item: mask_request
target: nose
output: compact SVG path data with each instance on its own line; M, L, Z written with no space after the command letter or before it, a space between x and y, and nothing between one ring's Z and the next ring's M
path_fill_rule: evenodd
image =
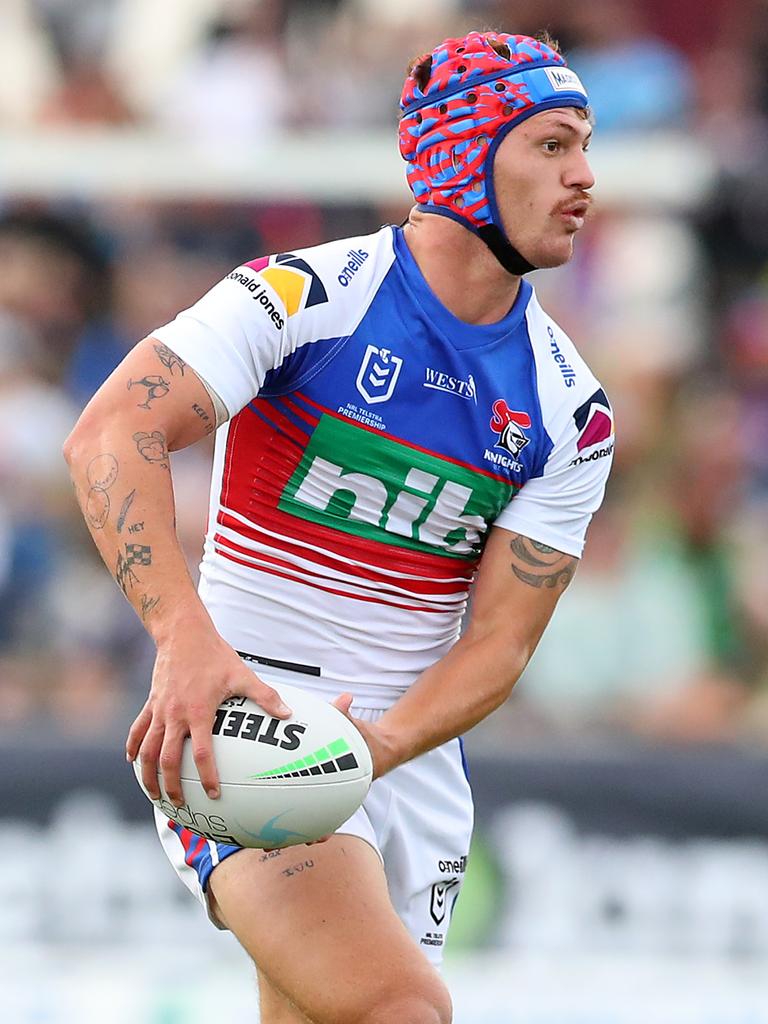
M587 155L581 148L576 150L573 162L569 162L564 175L564 183L567 187L584 191L591 189L595 183L595 178L590 165Z

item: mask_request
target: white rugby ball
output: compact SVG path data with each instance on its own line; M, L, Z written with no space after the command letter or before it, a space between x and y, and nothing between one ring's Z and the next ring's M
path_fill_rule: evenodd
M361 805L372 780L372 763L369 750L359 731L338 709L318 697L292 686L272 684L294 714L287 720L276 719L247 697L232 697L218 708L213 727L213 748L220 779L221 796L214 801L204 792L192 754L190 738L185 741L181 764L181 778L185 802L177 807L167 796L160 773L161 800L152 799L142 784L140 759L134 760L134 771L144 793L170 819L208 840L254 848L278 848L301 844L333 832Z

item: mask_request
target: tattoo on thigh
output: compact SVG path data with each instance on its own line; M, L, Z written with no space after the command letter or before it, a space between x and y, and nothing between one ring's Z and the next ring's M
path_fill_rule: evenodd
M301 862L299 862L282 870L281 874L286 877L292 877L297 874L300 874L311 869L315 866L313 860L308 859Z
M564 590L574 575L578 559L525 536L515 534L509 545L513 556L511 568L517 578L528 585L538 588L554 588L559 585Z
M275 857L279 857L284 853L283 849L273 849L271 850L265 850L259 858L259 862L264 862Z
M93 530L101 530L107 522L111 507L110 498L108 492L117 479L119 471L119 465L115 456L109 453L104 453L95 457L89 462L86 472L89 488L85 506L85 514L88 522Z

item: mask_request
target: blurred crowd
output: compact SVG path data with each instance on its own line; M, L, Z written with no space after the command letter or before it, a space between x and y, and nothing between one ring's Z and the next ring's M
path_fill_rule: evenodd
M4 0L0 55L0 136L74 126L144 127L206 143L254 144L266 130L393 130L405 64L439 38L476 26L555 34L590 92L599 133L623 137L642 163L647 132L689 133L705 141L718 163L719 181L702 208L685 214L629 203L598 209L571 265L533 278L544 305L575 339L614 401L618 432L617 458L604 508L591 528L586 557L522 683L490 729L500 735L627 733L669 741L768 744L768 185L764 170L768 146L768 4L712 1L705 18L693 0L596 0L578 6L559 0L470 3L451 0L162 0ZM144 699L152 667L152 645L99 560L73 500L60 445L85 403L130 347L243 260L375 228L408 212L369 204L325 205L306 200L248 203L33 200L4 195L0 172L0 734L44 723L76 736L120 735ZM201 446L173 456L179 534L193 572L199 558L207 504L209 448Z

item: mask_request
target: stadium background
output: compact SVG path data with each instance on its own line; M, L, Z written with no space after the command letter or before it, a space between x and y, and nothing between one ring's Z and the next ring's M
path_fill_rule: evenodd
M598 208L567 268L533 277L544 305L575 338L613 399L620 442L605 507L593 525L585 560L533 662L507 706L468 737L480 822L448 959L459 1024L761 1024L768 1021L768 197L768 7L764 2L664 0L470 2L386 0L3 0L0 40L0 706L1 849L0 984L8 1024L196 1023L216 1014L255 1020L253 978L232 940L211 930L164 860L121 752L126 727L144 697L152 661L151 645L99 561L75 507L59 448L80 409L129 347L244 259L400 222L410 206L395 142L396 102L407 59L469 26L553 32L589 89L598 124L592 151ZM179 532L194 571L206 506L208 451L200 448L173 457Z

